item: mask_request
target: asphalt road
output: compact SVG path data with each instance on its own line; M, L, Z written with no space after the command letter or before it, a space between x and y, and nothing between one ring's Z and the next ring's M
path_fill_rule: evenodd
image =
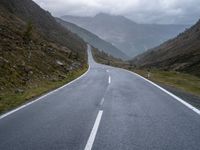
M95 63L89 50L89 60L90 68L88 72L76 81L37 100L29 105L23 107L15 111L0 117L0 150L87 150L91 149L96 150L200 150L200 115L196 112L184 105L176 99L152 84L136 75L121 69L106 66Z

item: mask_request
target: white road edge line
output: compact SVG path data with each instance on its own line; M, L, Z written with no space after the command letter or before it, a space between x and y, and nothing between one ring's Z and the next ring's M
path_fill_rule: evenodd
M180 102L187 107L192 110L199 115L200 115L200 110L196 108L179 97L170 92L165 89L161 87L155 83L149 80L134 72L128 71L130 70L122 69L123 70L124 70L141 78L153 85L157 87L158 88L172 97Z
M62 89L71 84L75 82L86 75L89 71L90 70L90 66L89 64L88 70L83 74L77 78L66 84L48 93L30 102L28 102L28 103L21 106L2 115L0 116L0 120L18 111L36 102L54 93Z
M88 140L84 150L91 150L96 136L98 129L101 119L103 112L103 110L100 110L98 114L95 122L93 128L91 132Z
M104 102L104 98L103 97L100 103L101 107L102 106Z
M109 76L108 81L109 85L111 82L111 77Z

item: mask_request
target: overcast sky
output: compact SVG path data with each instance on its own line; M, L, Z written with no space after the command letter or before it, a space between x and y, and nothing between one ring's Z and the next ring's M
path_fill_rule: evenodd
M196 22L200 17L200 0L33 0L37 3L43 8L47 10L53 14L53 15L58 17L64 15L88 16L93 16L101 12L117 15L122 15L127 17L137 22L141 23L176 24L192 24Z

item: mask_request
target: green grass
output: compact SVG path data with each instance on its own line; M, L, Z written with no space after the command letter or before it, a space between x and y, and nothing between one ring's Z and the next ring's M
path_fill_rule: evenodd
M180 89L184 91L192 94L198 96L200 96L200 78L197 77L192 75L178 72L172 71L167 71L155 70L151 70L150 73L150 80L154 81L155 82L170 86ZM147 78L147 70L135 70L133 71Z
M37 84L37 86L31 86L27 87L23 93L15 93L12 89L10 90L5 90L5 91L0 93L0 113L3 113L12 109L18 106L19 106L33 98L37 97L43 94L59 87L73 80L83 74L87 69L87 67L82 68L84 69L78 69L80 70L73 71L66 75L64 79L63 80L53 81L39 81Z

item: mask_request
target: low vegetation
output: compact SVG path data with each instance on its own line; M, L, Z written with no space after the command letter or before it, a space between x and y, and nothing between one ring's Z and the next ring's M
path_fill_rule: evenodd
M1 113L5 112L22 104L32 99L52 90L61 86L73 80L82 74L87 70L87 66L83 66L85 67L82 69L75 70L63 76L59 79L49 80L38 80L38 81L20 88L6 89L2 90L0 94L0 113Z
M199 78L196 76L184 73L177 72L173 71L169 71L155 70L157 69L151 70L144 70L146 69L141 70L135 69L133 71L141 75L146 78L148 78L148 73L150 74L149 79L155 82L166 85L174 87L198 96L200 96L200 78Z
M110 55L109 55L106 53L102 51L97 50L99 49L93 48L92 53L94 58L96 62L107 65L116 66L114 67L129 68L130 66L130 64L129 63L124 61L120 59L118 59Z

